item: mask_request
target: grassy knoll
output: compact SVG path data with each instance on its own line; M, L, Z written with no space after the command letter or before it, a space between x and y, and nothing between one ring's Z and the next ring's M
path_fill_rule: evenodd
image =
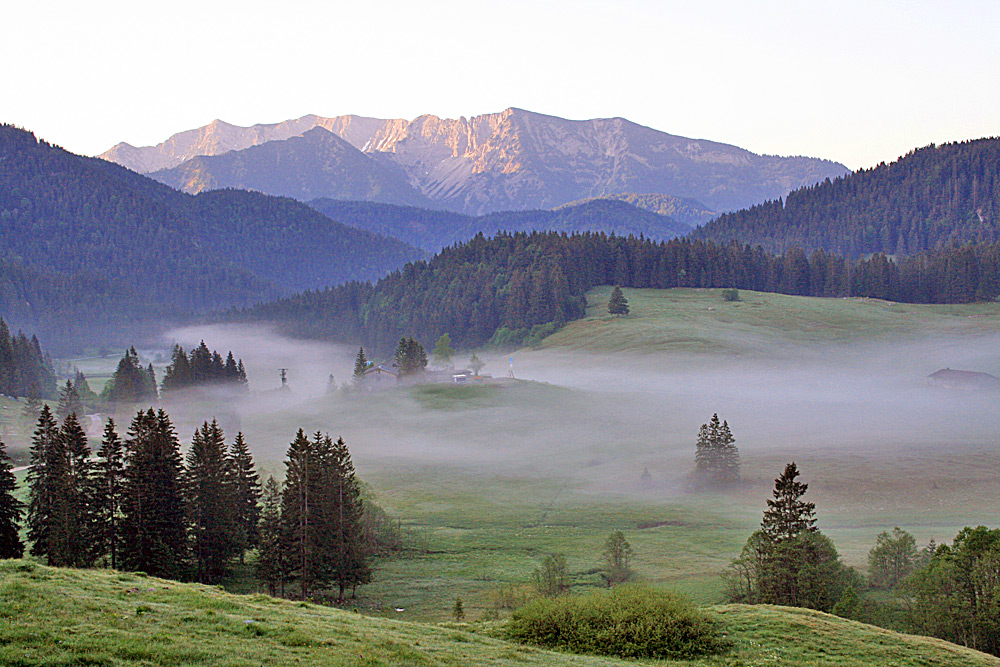
M612 288L600 286L587 294L588 306L585 318L571 323L542 342L539 348L604 352L656 352L754 354L778 344L846 343L862 341L893 340L932 335L942 336L996 333L1000 327L1000 302L938 305L904 304L864 298L812 298L740 290L741 301L723 302L720 290L698 289L624 289L631 311L625 319L609 315L606 306Z
M24 666L75 665L207 665L227 667L269 664L354 666L551 665L604 666L634 664L725 666L780 665L858 667L875 664L908 667L927 665L977 667L1000 666L1000 660L936 640L902 635L810 611L770 607L723 606L708 609L722 623L732 648L725 655L693 661L629 661L557 653L504 641L499 625L430 625L375 618L311 604L283 601L260 595L236 596L212 587L179 583L126 573L53 569L22 561L0 562L0 664Z

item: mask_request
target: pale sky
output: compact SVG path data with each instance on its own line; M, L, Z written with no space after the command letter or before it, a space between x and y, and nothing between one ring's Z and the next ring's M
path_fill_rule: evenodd
M858 169L894 159L917 146L1000 134L1000 3L990 0L833 2L783 1L536 0L399 2L395 0L228 2L178 0L174 2L14 0L3 7L0 46L0 122L14 123L74 152L96 155L120 141L145 146L218 118L240 125L279 121L312 113L328 117L350 113L385 118L411 118L427 113L446 117L471 116L513 106L572 119L619 116L673 134L734 144L758 153L825 157Z

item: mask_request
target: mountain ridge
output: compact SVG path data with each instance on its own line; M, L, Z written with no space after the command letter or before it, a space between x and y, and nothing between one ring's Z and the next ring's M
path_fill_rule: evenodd
M738 147L708 140L679 137L620 118L571 120L510 107L501 112L447 120L427 113L412 120L340 116L331 118L309 115L275 124L242 128L217 121L203 127L176 134L158 146L138 148L120 144L99 156L138 170L166 165L171 169L204 153L214 155L242 151L263 143L289 141L295 134L322 126L365 154L382 156L405 171L409 186L439 207L476 215L505 210L547 209L581 199L630 192L645 192L694 199L715 211L732 210L782 196L796 187L847 173L847 168L832 161L815 158L759 155Z

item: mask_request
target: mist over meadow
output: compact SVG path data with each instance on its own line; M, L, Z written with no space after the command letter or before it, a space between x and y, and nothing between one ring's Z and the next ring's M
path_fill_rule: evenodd
M974 461L995 459L1000 421L996 393L934 387L926 376L944 367L996 372L999 335L923 338L851 344L802 343L775 345L755 339L732 340L734 351L716 354L664 352L614 354L544 349L481 356L487 364L483 372L502 379L508 372L512 355L514 377L532 382L501 382L456 393L447 385L360 392L349 390L356 349L322 342L290 339L265 328L225 325L171 330L164 340L189 347L204 339L210 347L233 351L246 365L252 393L239 398L203 394L168 399L167 407L186 439L201 420L217 416L226 429L242 428L264 469L279 474L285 449L297 428L345 437L361 476L386 481L404 472L433 468L440 474L557 480L585 493L675 496L689 492L697 429L715 413L730 423L741 452L747 484L764 489L785 460L807 461L803 473L821 493L826 490L848 502L855 491L824 482L832 467L849 463L867 471L860 487L927 482L936 460ZM288 390L280 390L279 368L288 368ZM460 369L469 356L460 352L452 362ZM645 469L653 479L639 483ZM337 389L328 392L330 374Z

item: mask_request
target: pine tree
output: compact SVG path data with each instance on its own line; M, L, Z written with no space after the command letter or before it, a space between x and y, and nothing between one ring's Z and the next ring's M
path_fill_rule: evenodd
M175 345L172 354L171 362L164 371L164 376L162 382L162 389L165 394L174 391L182 389L191 385L191 370L188 357L184 349L179 345Z
M124 569L139 570L155 576L177 578L183 573L187 549L185 530L185 516L181 485L182 463L179 442L169 418L163 410L156 412L151 408L144 412L140 411L132 421L126 442L127 459L122 501L122 537L121 562Z
M84 373L76 369L73 381L74 387L78 395L81 402L81 411L77 414L82 415L86 412L88 407L93 408L97 399L96 393L92 390Z
M607 305L608 314L627 316L630 311L627 299L624 295L620 286L616 285L613 289Z
M366 357L363 347L360 347L355 360L353 375L353 381L357 384L364 381L367 368L369 363Z
M400 376L411 375L423 371L427 365L427 355L422 345L412 338L402 338L397 347L395 354L395 360Z
M120 531L122 497L125 474L125 453L124 445L117 433L113 419L109 418L104 431L101 446L98 450L94 474L93 495L97 528L96 533L95 549L97 557L106 557L111 568L117 569L121 538Z
M6 452L6 447L0 439L0 559L19 558L23 556L24 546L19 535L20 522L24 512L24 505L15 497L16 485L16 480L11 470L12 466Z
M138 354L134 347L130 347L126 352L102 392L102 398L110 402L119 403L136 403L155 400L157 396L155 376L151 363L145 370L141 367Z
M223 431L214 420L195 431L187 457L187 465L183 475L185 503L191 528L191 545L195 563L197 580L206 583L216 582L226 574L229 560L238 552L239 528L238 513L240 509L232 467L227 455Z
M238 432L229 452L229 459L236 498L237 536L237 546L240 560L242 564L245 551L257 545L259 537L258 530L261 510L259 505L261 494L261 486L252 455L242 433Z
M266 584L270 595L284 594L284 585L288 570L282 532L282 489L274 478L269 476L263 486L259 546L257 555L256 572L257 577Z
M790 540L805 532L815 532L815 505L800 500L807 490L809 485L794 480L800 474L795 462L786 465L781 475L776 479L773 494L774 499L767 501L768 508L764 513L762 524L762 532L774 543Z

